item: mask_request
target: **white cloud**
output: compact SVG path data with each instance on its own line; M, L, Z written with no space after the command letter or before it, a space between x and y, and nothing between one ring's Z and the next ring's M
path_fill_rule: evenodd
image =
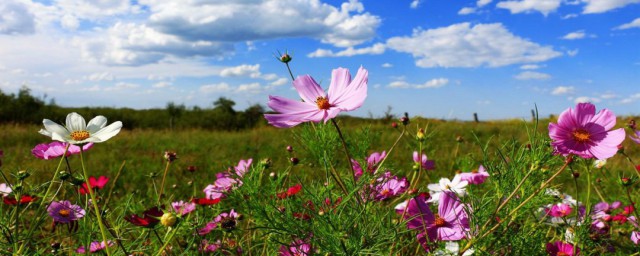
M475 13L476 9L472 7L464 7L458 11L458 14L461 15L466 15L470 14Z
M0 34L31 34L35 32L35 19L34 14L30 12L27 6L19 1L15 0L3 0L0 4Z
M531 71L524 71L515 76L516 79L521 80L544 80L549 79L552 77L549 75L544 73Z
M77 17L67 14L61 18L60 23L63 28L73 31L78 29L80 25L80 22Z
M560 0L523 0L519 1L502 1L495 5L499 8L507 9L513 14L525 12L525 13L530 12L536 11L541 13L545 16L559 8L562 1Z
M97 1L93 0L56 0L55 3L63 12L83 19L94 20L98 18L117 15L127 14L136 11L137 7L131 5L130 0L101 0Z
M384 63L380 66L384 68L390 68L394 66L390 63Z
M226 68L220 71L220 76L225 77L246 77L257 78L261 75L260 70L260 64L250 65L244 64L238 66Z
M471 25L470 23L460 23L444 27L426 30L414 30L413 35L408 37L394 37L387 40L387 47L397 51L411 53L416 59L416 65L420 67L477 67L482 66L497 67L515 64L541 62L563 55L549 46L543 46L519 37L511 33L500 23Z
M108 72L101 72L99 73L94 73L84 77L85 80L92 81L112 81L115 79L114 75Z
M559 86L555 88L554 88L551 93L553 95L560 95L571 94L575 93L575 88L572 86Z
M579 49L574 49L576 50L568 50L567 53L568 56L572 57L576 56L579 52Z
M611 99L619 97L619 96L613 93L609 92L607 93L605 93L601 95L600 94L600 98L605 99Z
M525 70L533 70L538 69L542 67L541 65L533 64L528 64L520 66L520 69Z
M386 46L382 43L377 43L372 46L363 48L355 49L353 47L349 47L341 51L334 53L332 50L320 49L306 55L311 58L316 57L348 57L358 55L378 55L384 53Z
M628 23L623 24L615 28L616 29L622 30L626 29L635 28L640 28L640 18L637 18L632 21Z
M583 10L583 14L603 13L611 10L623 7L630 4L635 4L640 3L640 0L582 0L586 5Z
M231 86L228 84L224 82L221 83L204 85L200 86L199 90L204 93L215 93L228 92L231 90Z
M562 19L569 19L578 17L578 15L576 14L568 14L564 16L563 15Z
M263 90L262 86L259 83L255 82L257 83L243 84L239 85L235 92L240 93L252 93L256 94L262 92Z
M422 84L411 84L405 81L400 80L398 81L394 81L388 84L389 89L390 88L413 88L417 89L436 88L442 87L448 84L449 80L446 78L436 78L428 81Z
M593 103L599 103L601 100L599 98L584 96L579 96L581 97L577 97L574 99L574 103L578 104L579 103L588 103L586 102Z
M281 86L286 84L289 83L289 79L285 78L278 78L278 79L271 82L270 85L273 86Z
M636 93L629 96L628 97L621 100L620 103L625 104L631 103L636 101L640 99L640 93Z
M376 35L376 30L381 22L380 18L364 11L364 6L356 0L351 0L342 4L340 8L315 0L248 0L244 1L230 0L201 1L165 0L139 0L140 3L147 6L151 12L150 25L154 28L164 33L177 36L188 41L212 41L239 42L291 37L308 37L315 38L338 47L345 47L354 46L370 40Z
M586 35L584 31L582 30L578 30L580 31L571 32L563 36L562 39L567 40L571 40L582 39L586 37Z
M168 88L172 83L164 81L162 81L157 83L156 83L152 85L152 88Z
M476 4L477 4L478 7L481 7L486 5L492 2L492 0L478 0Z
M421 0L413 0L410 4L410 8L415 9L419 7L420 1Z

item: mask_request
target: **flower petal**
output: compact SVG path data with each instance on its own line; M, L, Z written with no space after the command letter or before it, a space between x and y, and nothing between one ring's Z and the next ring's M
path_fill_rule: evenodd
M331 95L329 99L331 104L346 111L351 111L356 109L360 107L364 102L367 96L368 71L361 66L356 76L347 87L342 90L341 94L335 95Z
M72 132L75 131L81 131L86 130L86 123L84 118L80 115L75 112L71 112L73 113L68 114L66 118L66 126L68 130Z
M53 133L62 134L60 135L70 134L70 132L64 127L48 119L44 119L43 122L44 127L45 125L45 130L40 130L39 133L51 137Z
M310 75L299 76L299 77L293 81L293 85L296 89L301 97L305 102L312 103L316 102L317 98L326 96L323 90L318 84Z
M583 127L589 122L592 120L595 114L595 109L596 111L595 105L594 105L590 103L578 103L575 110L573 113L574 117L574 119L577 123L579 126Z
M282 97L276 96L269 96L269 100L267 104L269 107L275 111L285 114L293 112L300 112L313 110L315 111L319 110L316 105L317 104L312 103L302 102L298 100L294 100Z
M122 127L122 122L118 121L117 121L103 128L97 132L92 134L91 135L90 139L84 141L91 142L103 142L118 134L120 131ZM93 140L94 138L98 140Z
M337 99L339 95L342 95L344 91L351 81L351 76L348 69L339 67L341 68L334 69L332 72L331 84L328 90L328 97L331 99Z
M86 132L87 131L91 134L98 132L101 129L106 126L107 120L104 116L97 116L92 119L89 122L86 128Z

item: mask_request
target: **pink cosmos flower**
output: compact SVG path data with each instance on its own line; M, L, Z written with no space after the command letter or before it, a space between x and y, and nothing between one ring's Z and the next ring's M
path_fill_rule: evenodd
M596 158L601 160L609 158L617 153L618 147L625 138L625 132L623 128L612 130L616 123L616 116L606 108L595 114L595 105L588 103L579 103L574 110L569 108L560 114L557 124L553 123L549 123L549 135L553 141L552 143L557 153L564 155L574 154L584 158Z
M226 230L231 230L236 227L237 219L239 218L239 214L232 209L228 214L224 212L215 217L214 220L208 223L202 228L198 230L198 234L202 236L206 235L219 226Z
M278 255L283 256L306 256L313 255L313 250L310 244L300 239L298 239L294 241L288 246L283 245L280 247Z
M428 250L428 243L438 241L455 241L460 240L466 237L469 230L469 218L467 213L464 208L467 207L460 202L453 192L447 191L443 191L440 197L440 201L438 207L438 214L433 214L429 208L423 196L418 196L411 199L407 205L405 217L410 220L406 223L408 228L418 230L420 233L417 238L425 249Z
M413 160L415 164L414 169L419 169L416 167L419 167L425 170L434 170L435 168L435 161L433 160L428 160L427 155L425 154L420 155L417 151L413 151Z
M36 145L31 151L34 156L38 158L47 160L59 157L63 155L66 147L67 143L62 142L58 141L54 141L50 143L45 143ZM80 153L80 147L75 145L71 145L67 151L66 157L68 156ZM93 143L88 143L83 146L83 151L86 151L93 147Z
M222 244L220 240L217 240L217 241L213 243L209 243L209 241L207 240L202 240L199 249L200 252L214 252L218 250L218 249L222 247Z
M107 243L103 242L105 241L100 242L94 241L95 242L91 242L89 248L89 252L92 253L99 252L103 250L108 246L111 247L115 245L116 244L112 241L107 241ZM81 253L82 254L86 253L86 249L84 246L80 246L76 251L77 253Z
M85 215L85 210L80 206L71 204L71 201L55 201L51 203L47 209L49 215L53 218L55 223L69 223L77 220L81 218Z
M4 197L9 195L12 191L11 186L10 186L5 183L0 183L0 196Z
M562 203L559 203L554 205L549 208L545 209L546 214L553 217L558 217L560 218L565 217L570 215L573 210L573 209L570 205Z
M226 197L225 193L237 187L239 187L243 184L241 180L232 176L233 175L229 173L224 172L216 174L217 179L214 183L207 186L203 191L206 195L206 198L211 199L218 199Z
M640 243L640 232L636 231L633 231L630 238L633 243L637 245Z
M377 166L386 156L386 151L382 151L381 153L379 152L373 152L367 159L367 171L372 174L376 171ZM354 177L355 177L357 181L363 174L363 169L359 163L355 160L351 159L352 164L354 173Z
M467 173L462 173L460 174L461 180L466 181L470 184L476 184L476 185L484 183L486 179L490 176L489 174L481 164L478 169Z
M234 167L235 172L237 176L242 177L249 171L249 168L252 162L252 158L245 160L241 159L238 164L238 165Z
M195 208L196 204L193 202L188 202L181 201L177 202L174 202L171 204L174 211L182 216L184 216L191 212L195 210Z
M393 197L397 196L403 193L408 189L409 185L405 176L401 180L396 176L391 176L391 172L386 172L384 176L377 179L378 184L375 186L374 190L376 193L374 197L375 200L382 201L387 199Z
M561 242L563 241L557 241L554 243L548 243L546 244L546 248L547 254L548 252L550 256L571 256L578 255L580 251L580 249L576 247L576 254L574 254L574 247L572 244Z
M327 94L311 76L307 75L301 76L293 81L293 85L299 94L303 101L289 99L277 96L269 96L268 106L275 111L280 113L276 114L264 114L267 121L276 127L283 128L292 127L307 121L319 122L323 120L326 122L335 117L342 111L351 111L357 109L363 104L367 94L368 71L364 68L360 67L354 80L351 80L351 76L348 69L343 68L333 69L331 82Z

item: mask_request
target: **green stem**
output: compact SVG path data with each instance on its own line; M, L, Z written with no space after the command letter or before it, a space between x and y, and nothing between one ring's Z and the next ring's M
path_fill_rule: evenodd
M103 222L100 209L97 203L97 199L96 198L92 187L89 181L89 177L84 163L83 150L82 145L80 145L80 154L81 164L86 185L87 185L88 190L91 200L98 222L102 237L102 240L106 243L108 243L106 232L106 229ZM105 246L105 251L107 254L109 256L111 255L110 251L109 246Z
M295 80L294 76L288 63L285 63L286 66L292 80Z
M343 146L347 158L347 162L348 162L350 168L348 173L352 175L349 176L352 176L354 184L357 182L355 176L354 174L353 176L353 170L354 170L352 161L350 160L352 159L349 152L346 142L340 129L338 125L335 120L336 119L331 119L332 123L336 129Z
M166 164L163 176L161 183L160 189L160 193L158 195L158 199L157 203L159 206L163 193L165 181L171 162L170 160L167 160L167 164Z

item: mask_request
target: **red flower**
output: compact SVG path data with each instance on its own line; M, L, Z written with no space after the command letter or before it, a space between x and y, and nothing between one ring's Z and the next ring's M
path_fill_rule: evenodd
M100 176L100 177L96 179L95 177L91 176L90 178L89 176L89 182L90 186L94 189L94 193L96 189L102 189L106 184L109 180L109 178L105 176ZM87 194L88 190L86 182L82 184L82 185L79 189L79 193L82 194Z
M219 203L221 200L221 198L210 199L206 198L194 198L193 197L192 202L198 205L213 205Z
M625 207L624 208L623 212L622 212L623 214L629 216L627 215L631 215L634 211L634 207L632 203L631 205L629 205Z
M20 197L19 204L22 205L27 204L32 202L38 199L37 197L33 197L29 195L23 195ZM18 204L18 200L15 199L15 197L9 196L3 198L3 202L8 205L16 205Z
M139 216L135 214L133 214L129 216L124 217L125 220L137 226L152 228L159 222L160 217L162 217L163 213L161 209L157 207L153 207L143 212L142 217Z
M302 187L301 184L297 184L293 186L289 188L288 188L286 192L278 193L277 196L278 198L283 199L290 197L300 192Z

